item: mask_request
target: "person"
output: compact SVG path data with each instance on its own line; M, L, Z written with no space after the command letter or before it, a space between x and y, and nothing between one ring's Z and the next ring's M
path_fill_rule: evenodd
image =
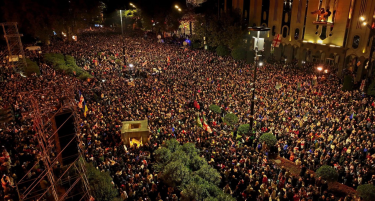
M56 41L50 46L42 46L43 52L50 53L60 53L74 57L78 66L93 76L91 80L81 80L72 74L68 75L55 69L51 64L42 62L41 67L43 74L39 76L35 75L25 78L13 72L9 64L4 71L5 82L0 83L2 90L0 108L11 107L15 112L15 121L6 124L6 129L0 131L0 139L6 151L2 162L6 162L1 170L1 174L12 175L19 179L25 176L38 159L38 143L35 139L36 130L33 120L29 118L32 110L27 100L19 94L24 91L34 91L40 108L56 113L60 101L71 85L77 95L80 90L83 95L88 111L78 110L77 118L78 124L77 135L84 151L84 159L92 164L98 169L111 175L116 188L121 192L126 192L129 200L149 199L158 200L179 199L184 195L177 189L169 189L158 176L151 165L156 161L154 153L168 139L177 139L181 144L192 142L199 148L201 154L222 176L221 189L238 199L246 194L248 199L265 198L267 190L281 200L293 199L294 194L309 184L313 186L303 191L315 198L324 187L322 179L313 180L306 172L308 168L313 172L323 165L340 166L343 170L343 175L348 175L345 183L349 186L358 185L359 174L363 184L375 181L369 170L375 168L373 155L375 151L373 97L364 97L356 91L352 94L341 90L337 76L328 77L315 85L311 85L313 64L308 63L301 69L297 69L294 64L285 65L279 63L267 64L258 70L257 75L254 135L242 136L237 145L235 136L239 125L250 123L250 92L253 66L227 57L219 57L212 52L197 50L180 50L177 46L160 44L149 38L145 39L126 37L122 44L122 37L110 32L84 33L81 40L73 43ZM147 118L149 124L150 136L142 146L132 147L123 144L121 137L121 121L143 120ZM258 139L265 132L273 133L277 140L276 145L284 158L300 162L305 171L301 170L300 175L293 175L267 158L266 154L270 149ZM224 124L221 114L212 113L208 107L213 104L220 106L223 114L234 113L238 118L238 123L231 126ZM140 78L121 76L121 73L128 71L130 62L137 68L141 67L149 76ZM210 134L196 125L196 112L206 116L206 122L214 131ZM125 57L128 63L116 62L116 58ZM33 170L29 178L36 177L41 173ZM37 58L31 53L26 54L31 59ZM51 97L53 90L58 97ZM200 107L194 107L194 102L198 103ZM247 192L245 186L252 186ZM258 190L264 189L262 196ZM6 159L7 153L13 153ZM55 172L62 171L56 167ZM6 191L13 197L12 192ZM156 69L158 73L153 75Z

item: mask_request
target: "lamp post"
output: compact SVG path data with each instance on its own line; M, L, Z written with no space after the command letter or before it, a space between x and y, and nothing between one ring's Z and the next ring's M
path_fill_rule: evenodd
M323 69L323 67L319 66L320 67L317 67L318 72L319 70L319 76L321 77L321 73ZM320 79L321 79L322 78L320 78Z
M254 77L252 89L253 91L251 101L251 108L250 127L250 131L252 131L254 119L254 115L255 99L255 94L256 84L255 86L257 75L257 70L259 59L258 51L263 51L264 49L264 43L260 43L260 39L261 39L265 40L263 38L259 38L261 30L262 32L266 32L270 30L270 28L262 26L258 26L260 27L248 27L248 30L257 32L257 36L254 41L255 59L254 73Z

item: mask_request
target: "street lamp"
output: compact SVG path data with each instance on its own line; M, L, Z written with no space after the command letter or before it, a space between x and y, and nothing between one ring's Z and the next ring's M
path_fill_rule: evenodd
M257 32L257 36L254 40L255 59L254 74L253 86L252 91L253 89L251 107L250 127L250 131L252 131L254 119L254 115L255 97L255 92L256 86L255 88L256 79L256 75L259 59L258 51L263 51L264 49L264 38L259 38L260 34L260 32L267 32L271 29L270 28L262 26L259 26L255 27L248 27L248 30Z

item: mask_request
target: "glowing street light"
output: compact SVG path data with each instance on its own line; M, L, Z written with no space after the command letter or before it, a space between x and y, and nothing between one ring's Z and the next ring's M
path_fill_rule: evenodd
M178 11L181 11L180 7L179 9L178 7Z
M174 7L178 9L180 7L178 5L174 5L176 6Z
M321 67L317 67L318 72L319 71L322 71L324 69Z
M327 69L323 71L325 72L323 73L326 73L327 75L328 71Z
M260 61L259 66L263 66L263 62L261 62Z
M366 19L362 16L361 15L360 19L362 22Z
M363 25L366 26L367 24L367 22L363 22Z

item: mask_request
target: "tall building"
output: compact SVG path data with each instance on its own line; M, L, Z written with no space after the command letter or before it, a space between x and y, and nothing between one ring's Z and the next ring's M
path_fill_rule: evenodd
M368 61L369 61L375 26L375 0L229 0L225 0L224 4L228 8L229 1L231 1L233 9L239 10L242 15L243 19L248 21L249 26L255 26L263 25L271 28L270 32L266 35L265 57L271 56L277 60L282 60L287 63L294 60L302 64L306 62L314 62L318 64L329 64L338 70L340 75L344 68L350 71L355 75L357 81L364 77L370 68ZM281 46L270 51L266 51L271 49L272 40L279 33L281 37ZM370 66L375 63L371 62Z

